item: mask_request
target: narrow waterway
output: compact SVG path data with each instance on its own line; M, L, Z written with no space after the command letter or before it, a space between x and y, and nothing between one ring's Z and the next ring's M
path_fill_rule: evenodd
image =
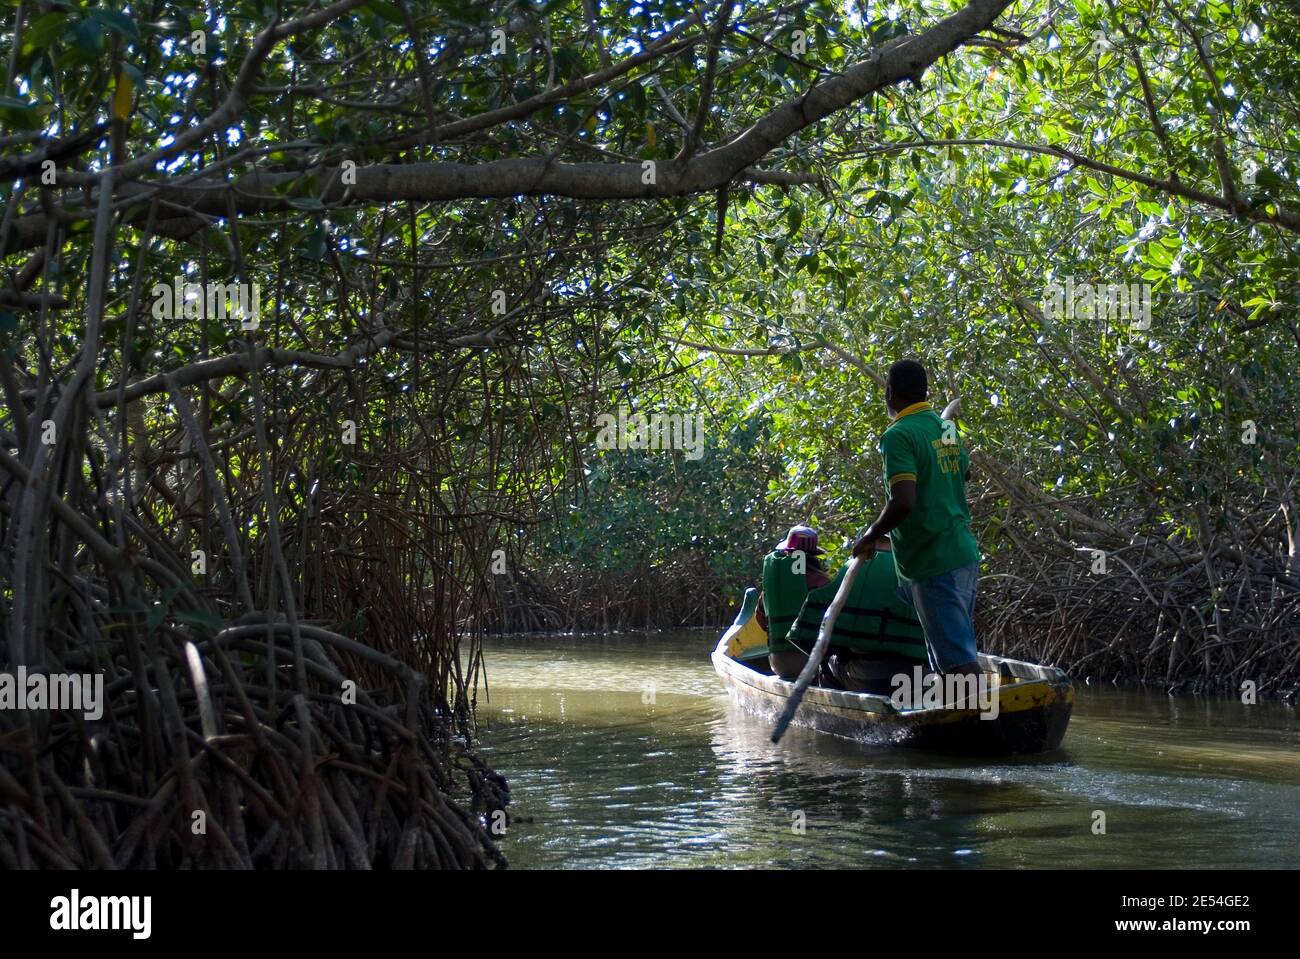
M1246 706L1234 700L1166 696L1157 692L1082 687L1062 750L1044 757L987 762L861 745L793 727L778 747L768 742L769 727L730 702L707 658L716 637L698 634L492 640L487 648L488 690L479 694L479 736L485 757L511 781L513 822L503 846L513 868L730 867L1052 867L1079 868L1300 867L1300 727L1295 709L1275 702ZM1105 834L1094 832L1098 812L1105 814Z

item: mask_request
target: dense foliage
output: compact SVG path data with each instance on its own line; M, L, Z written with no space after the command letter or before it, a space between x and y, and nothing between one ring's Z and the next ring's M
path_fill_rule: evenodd
M699 389L710 403L751 399L771 409L771 440L785 467L771 491L774 533L798 518L822 524L838 540L860 532L884 501L876 439L886 423L879 381L891 360L912 354L930 366L936 400L962 399L962 426L977 455L973 498L986 557L983 614L987 644L1026 656L1055 659L1087 673L1235 690L1245 679L1275 691L1294 690L1300 527L1295 505L1299 396L1291 369L1300 339L1296 313L1296 58L1286 39L1297 27L1295 11L1258 4L1150 5L1082 3L1019 21L1023 36L1005 35L930 73L922 89L890 94L819 142L824 191L733 193L720 258L712 248L716 218L705 212L693 244L671 264L677 290L648 292L643 303L701 356L683 400ZM1053 291L1136 289L1150 306L1079 299L1065 311ZM638 357L650 365L664 354L662 342L647 336Z
M0 863L27 865L485 865L497 859L488 823L505 794L465 747L483 628L515 622L496 600L530 576L572 584L543 625L646 625L656 595L682 598L668 621L716 621L782 527L809 518L840 542L879 508L880 373L894 356L916 353L932 367L938 396L963 396L962 424L977 449L988 641L1094 672L1280 689L1295 681L1300 557L1295 510L1297 87L1294 10L1220 0L903 0L883 6L839 3L378 0L187 4L23 0L8 7L0 120L0 446L0 666L103 672L111 698L107 731L67 713L0 718ZM623 407L702 416L706 452L600 449L599 418ZM1152 285L1152 321L1043 314L1048 282ZM214 826L202 840L188 828L196 809ZM342 682L359 685L359 706L339 702Z

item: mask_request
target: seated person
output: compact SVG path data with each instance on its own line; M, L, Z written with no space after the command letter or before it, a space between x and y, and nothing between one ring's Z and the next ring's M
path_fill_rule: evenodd
M837 622L827 656L829 672L849 691L888 694L894 691L893 677L901 673L910 677L915 666L920 665L928 672L928 656L922 627L914 609L898 594L896 568L888 539L881 539L877 553L859 575L853 591ZM815 621L812 633L814 642L821 618L840 584L838 577L823 597L810 595L793 634L805 635L810 622Z
M825 587L830 581L820 558L826 552L819 547L817 531L808 526L797 524L763 561L763 585L756 614L758 624L769 633L769 662L773 673L783 677L797 676L807 661L807 653L784 641L811 590Z
M898 595L893 555L883 538L877 553L859 573L846 603L837 621L823 669L833 680L822 685L836 685L851 691L885 694L893 692L892 678L899 673L910 675L915 665L926 666L927 656L922 629L913 609ZM835 596L844 573L842 568L833 581L810 591L785 639L791 646L811 651L820 628L822 617ZM776 645L769 639L769 648L776 649Z

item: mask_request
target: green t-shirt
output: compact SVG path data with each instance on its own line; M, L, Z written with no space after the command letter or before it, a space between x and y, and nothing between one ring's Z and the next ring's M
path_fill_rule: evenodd
M886 489L902 479L916 481L916 503L913 511L890 533L900 582L924 580L979 561L978 543L970 529L970 516L965 493L965 477L970 460L953 426L945 436L945 421L926 403L916 403L904 409L880 438L880 451L883 458Z

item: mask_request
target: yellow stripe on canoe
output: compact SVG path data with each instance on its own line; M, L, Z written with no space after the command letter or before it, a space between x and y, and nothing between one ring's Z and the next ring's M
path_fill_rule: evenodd
M748 651L767 644L768 640L767 632L758 624L756 616L751 616L743 625L737 629L733 627L734 631L729 638L727 648L727 654L730 658L738 660Z

